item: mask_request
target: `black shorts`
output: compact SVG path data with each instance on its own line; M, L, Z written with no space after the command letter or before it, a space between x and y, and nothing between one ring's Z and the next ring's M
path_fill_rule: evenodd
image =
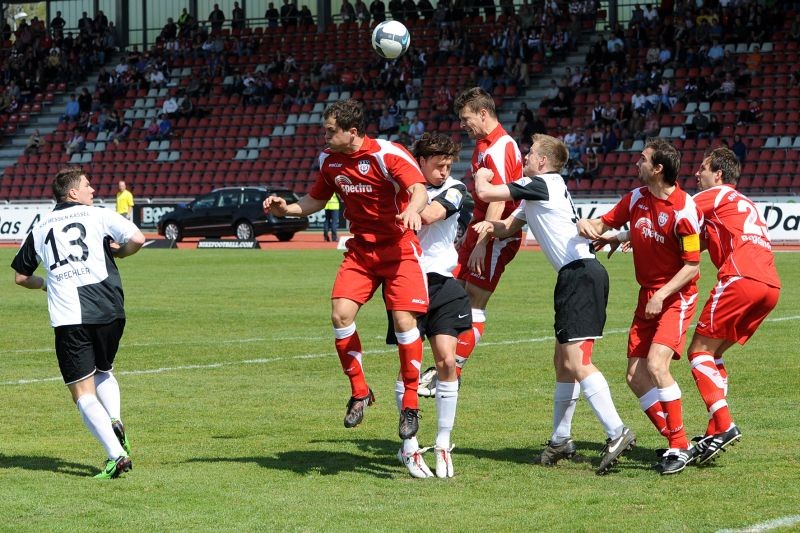
M462 332L472 328L471 307L466 291L460 283L453 278L434 273L429 273L428 278L429 308L427 313L418 317L416 322L422 338L437 335L448 335L456 337ZM392 321L389 314L389 322L386 340L387 344L397 344Z
M554 326L557 341L562 344L579 340L601 338L606 320L606 308L608 300L609 286L608 274L600 262L595 259L581 259L567 264L559 271L554 296L555 321Z
M109 372L113 369L113 364L125 326L125 319L118 319L110 323L104 324L71 325L55 327L55 345L57 357L62 376L66 384L71 384L93 375L96 371Z

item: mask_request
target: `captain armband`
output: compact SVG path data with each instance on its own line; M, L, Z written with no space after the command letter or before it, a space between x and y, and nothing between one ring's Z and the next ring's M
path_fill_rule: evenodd
M691 235L683 236L680 238L681 248L683 252L700 252L700 239L699 234L693 234Z

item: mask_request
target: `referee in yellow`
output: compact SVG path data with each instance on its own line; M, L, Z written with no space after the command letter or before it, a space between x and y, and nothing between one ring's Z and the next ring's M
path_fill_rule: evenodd
M134 201L132 193L127 188L124 180L120 180L118 184L118 191L116 195L116 209L117 213L130 220L133 220L133 211Z

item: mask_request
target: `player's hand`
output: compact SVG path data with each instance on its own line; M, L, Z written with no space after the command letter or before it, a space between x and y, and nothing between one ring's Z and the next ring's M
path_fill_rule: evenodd
M663 308L663 297L660 296L656 291L647 303L645 310L645 317L648 319L652 319L658 316L661 312Z
M486 254L486 242L478 242L475 246L470 256L467 264L469 271L470 271L478 275L482 275L482 269Z
M577 229L579 234L583 237L594 241L601 238L603 234L598 233L590 219L579 219L576 224Z
M616 235L612 236L602 236L592 242L593 246L595 250L600 250L607 245L611 248L606 257L610 258L621 246L624 253L630 249L630 245L629 241L621 242Z
M277 196L271 195L266 198L263 203L263 208L265 212L269 212L274 215L279 216L285 216L287 213L287 205L286 200L282 198Z
M413 210L406 210L396 216L397 222L401 222L404 228L413 230L414 231L418 231L422 225L422 221L419 213L412 209Z
M481 221L472 226L472 229L480 235L487 234L492 234L494 231L494 226L491 222L485 221Z
M474 181L483 180L490 183L494 176L493 171L489 169L484 167L485 168L480 168L474 173L473 177Z

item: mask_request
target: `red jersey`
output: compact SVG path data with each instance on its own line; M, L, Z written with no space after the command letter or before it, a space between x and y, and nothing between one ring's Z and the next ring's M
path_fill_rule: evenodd
M344 200L346 217L350 222L350 230L355 236L372 243L386 243L400 240L408 231L394 218L405 209L410 199L407 188L416 183L426 183L415 158L402 146L388 141L366 137L359 151L351 153L335 153L326 148L319 156L319 174L309 193L316 200L328 200L336 191Z
M705 219L703 236L706 240L710 258L718 270L718 280L730 276L740 276L762 282L770 286L780 288L781 284L775 266L766 223L757 208L751 200L727 184L710 188L695 195L694 200Z
M480 168L487 168L493 171L494 175L492 183L496 185L511 183L523 177L523 167L521 154L515 141L499 124L488 136L477 141L473 154L471 168L473 174ZM473 223L483 221L489 204L481 200L474 194ZM506 201L501 220L507 217L519 206L519 201Z
M626 194L616 206L601 218L603 223L614 228L620 228L626 223L630 224L631 243L634 251L634 263L637 281L643 288L658 289L665 285L684 265L686 261L700 262L699 230L702 217L691 196L677 186L667 199L663 200L652 195L647 187L641 187ZM697 277L689 284L694 286Z

